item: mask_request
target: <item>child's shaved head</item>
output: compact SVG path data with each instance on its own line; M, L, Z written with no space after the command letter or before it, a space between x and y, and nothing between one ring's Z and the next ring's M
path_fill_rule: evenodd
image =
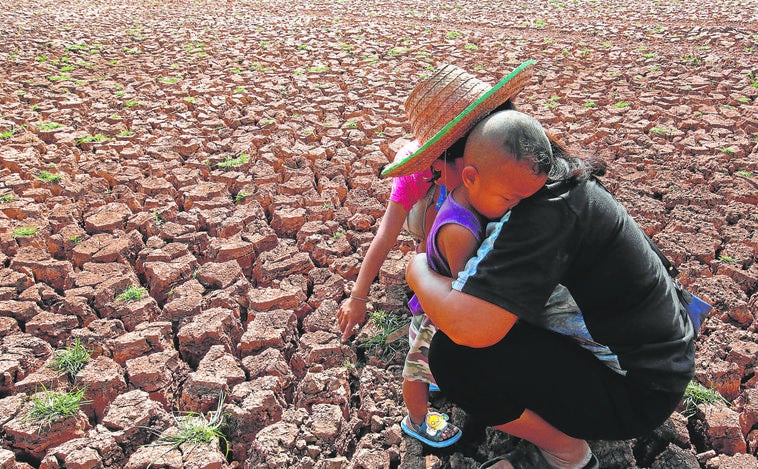
M531 165L535 173L546 174L550 169L553 158L550 142L544 130L538 121L532 117L515 110L507 110L491 114L476 126L468 137L466 151L464 155L464 164L473 165L481 170L502 163L502 158L509 157L517 161L526 161Z

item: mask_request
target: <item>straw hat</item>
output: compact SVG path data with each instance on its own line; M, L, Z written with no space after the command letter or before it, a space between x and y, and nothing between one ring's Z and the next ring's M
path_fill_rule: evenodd
M429 77L416 86L405 102L406 115L411 125L412 133L422 146L418 151L400 160L387 165L381 172L381 177L391 177L412 174L429 168L432 162L460 138L467 134L477 123L508 100L514 97L526 86L532 75L531 67L536 61L530 60L523 63L493 86L484 82L453 65L442 65Z

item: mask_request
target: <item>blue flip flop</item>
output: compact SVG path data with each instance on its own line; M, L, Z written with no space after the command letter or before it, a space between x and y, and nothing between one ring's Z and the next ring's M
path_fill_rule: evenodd
M435 384L429 384L429 392L440 392L440 388Z
M408 415L402 420L401 425L402 430L407 434L432 447L439 448L450 446L459 440L463 432L452 424L448 422L449 417L445 414L436 412L428 412L425 417L424 422L420 426L413 423ZM447 439L441 440L441 437L449 426L457 431L453 436Z

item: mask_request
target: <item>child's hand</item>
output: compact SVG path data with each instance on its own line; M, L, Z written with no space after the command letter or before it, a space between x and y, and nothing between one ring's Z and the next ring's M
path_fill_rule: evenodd
M341 341L345 342L355 333L354 329L356 325L362 325L366 319L367 303L359 299L347 298L340 307L337 313L338 324L342 333Z

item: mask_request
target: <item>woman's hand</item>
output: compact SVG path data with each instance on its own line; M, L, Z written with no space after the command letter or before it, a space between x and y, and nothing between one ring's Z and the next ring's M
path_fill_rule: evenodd
M337 313L337 317L340 330L342 333L341 339L344 343L354 334L356 325L363 325L366 319L367 306L367 302L359 299L349 297L341 305Z

